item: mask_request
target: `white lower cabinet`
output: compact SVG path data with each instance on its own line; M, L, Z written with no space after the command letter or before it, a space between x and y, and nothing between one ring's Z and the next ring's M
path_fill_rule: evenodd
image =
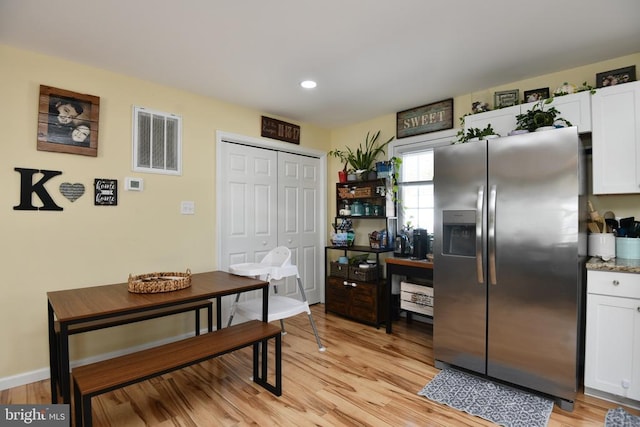
M596 392L601 392L635 401L640 405L640 274L588 270L587 275L587 303L585 359L585 393L602 397Z

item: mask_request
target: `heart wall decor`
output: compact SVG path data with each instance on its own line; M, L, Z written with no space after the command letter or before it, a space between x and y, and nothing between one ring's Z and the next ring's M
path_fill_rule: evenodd
M85 190L84 184L78 183L73 184L66 182L60 185L59 189L62 195L72 202L73 202L79 198L84 194Z

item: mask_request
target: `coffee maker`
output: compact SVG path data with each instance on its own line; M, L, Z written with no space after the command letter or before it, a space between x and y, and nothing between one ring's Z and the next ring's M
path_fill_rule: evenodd
M414 229L413 236L413 254L412 258L421 260L427 258L427 254L431 251L430 245L431 241L426 229L416 228L418 229Z
M397 235L395 240L394 255L396 257L410 257L412 254L411 244L409 238L406 234L402 233Z

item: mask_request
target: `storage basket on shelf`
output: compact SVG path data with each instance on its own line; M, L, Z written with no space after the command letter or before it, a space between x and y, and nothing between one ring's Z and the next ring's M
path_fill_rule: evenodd
M191 285L191 272L189 268L185 273L177 272L161 272L138 275L135 276L129 275L128 284L128 291L132 293L155 293L175 291L187 288Z
M356 195L350 191L352 190L348 187L339 187L338 190L338 194L341 199L354 198L355 196Z
M353 265L349 267L349 273L348 278L352 280L365 281L372 281L378 279L379 275L380 268L377 266L370 266L367 268L363 268Z
M333 276L345 278L348 278L349 266L348 264L344 264L337 262L330 262L330 275Z
M357 197L371 197L372 193L372 188L370 187L356 187L354 191L354 196Z
M384 249L389 247L388 234L385 229L380 231L375 231L369 234L370 247L373 249Z
M333 246L344 247L349 247L354 245L355 239L355 233L351 231L352 232L343 232L333 233L331 239Z

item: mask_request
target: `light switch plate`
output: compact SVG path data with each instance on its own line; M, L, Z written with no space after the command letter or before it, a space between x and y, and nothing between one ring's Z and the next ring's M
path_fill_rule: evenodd
M193 201L182 201L181 204L181 214L187 215L191 215L195 214L195 202Z

